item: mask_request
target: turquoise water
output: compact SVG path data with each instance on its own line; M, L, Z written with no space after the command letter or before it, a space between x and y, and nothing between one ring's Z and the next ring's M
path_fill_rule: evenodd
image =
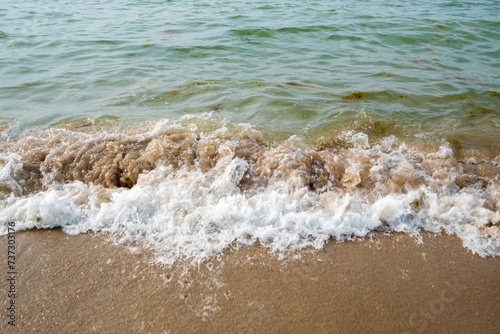
M500 2L492 1L193 1L4 1L0 14L0 120L10 125L10 135L16 135L34 127L47 127L62 121L86 117L115 116L125 121L143 120L176 119L185 114L216 111L217 116L235 122L244 122L279 133L326 132L332 127L344 128L356 121L394 123L397 133L428 131L435 133L469 131L477 127L483 132L498 134L500 109Z

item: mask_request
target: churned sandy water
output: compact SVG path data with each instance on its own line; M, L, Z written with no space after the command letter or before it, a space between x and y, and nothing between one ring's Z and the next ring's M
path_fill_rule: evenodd
M187 118L188 123L163 121L139 124L128 128L117 126L96 126L92 121L72 123L0 143L3 154L0 158L1 183L0 204L4 221L0 232L7 233L7 222L16 222L17 229L62 227L64 232L74 235L91 231L110 234L115 241L125 243L135 242L155 252L158 261L171 265L183 257L199 263L218 255L234 243L241 245L260 244L274 251L293 251L312 246L319 249L330 239L343 240L384 232L405 232L413 236L424 230L437 233L444 231L458 236L467 248L483 257L500 255L499 213L500 201L500 166L494 151L485 145L465 149L406 140L391 136L370 136L363 132L345 131L337 135L305 139L296 136L280 141L267 141L261 132L245 125L219 124L210 116Z

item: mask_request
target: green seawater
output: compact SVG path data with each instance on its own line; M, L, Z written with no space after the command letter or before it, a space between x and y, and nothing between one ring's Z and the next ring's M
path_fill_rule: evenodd
M465 1L452 0L388 1L329 1L325 0L253 1L115 1L6 1L0 6L0 131L13 138L30 131L86 118L127 122L179 118L185 115L207 113L234 123L247 123L278 138L285 138L290 135L315 136L348 129L363 131L373 135L424 136L453 143L462 142L500 147L500 0Z

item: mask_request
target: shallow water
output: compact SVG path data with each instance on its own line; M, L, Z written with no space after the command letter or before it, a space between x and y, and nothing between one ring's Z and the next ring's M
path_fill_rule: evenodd
M0 207L3 219L20 221L20 228L63 226L71 234L90 230L114 233L120 241L142 241L160 252L162 260L171 264L179 255L202 259L220 252L233 242L259 242L277 250L320 246L330 238L341 239L383 231L415 232L420 228L457 234L469 248L483 256L499 255L500 159L500 4L496 1L343 2L339 1L158 1L132 2L8 1L0 13Z
M2 10L0 88L3 121L13 123L12 135L34 127L45 127L66 119L112 115L127 121L176 118L186 113L218 111L218 116L236 122L245 122L274 131L297 133L313 127L325 132L324 126L343 127L359 119L385 122L389 118L395 121L401 132L442 129L460 131L476 128L498 131L500 114L500 19L500 4L496 1L432 1L402 2L360 1L349 3L338 1L147 1L143 2L85 1L77 4L69 1L25 1L21 3L8 1Z

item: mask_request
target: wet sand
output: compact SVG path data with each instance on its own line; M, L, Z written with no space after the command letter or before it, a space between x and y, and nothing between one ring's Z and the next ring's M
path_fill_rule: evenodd
M111 244L105 237L87 235L69 236L57 230L17 232L17 280L16 285L17 325L15 329L7 324L7 283L4 279L0 289L2 310L1 333L286 333L500 333L500 258L481 258L468 252L456 237L423 234L423 244L404 234L385 236L353 242L330 243L322 250L297 253L282 258L268 254L265 248L258 246L229 250L218 259L188 270L180 263L170 269L150 263L151 255L140 250ZM0 237L0 258L5 277L7 237Z

